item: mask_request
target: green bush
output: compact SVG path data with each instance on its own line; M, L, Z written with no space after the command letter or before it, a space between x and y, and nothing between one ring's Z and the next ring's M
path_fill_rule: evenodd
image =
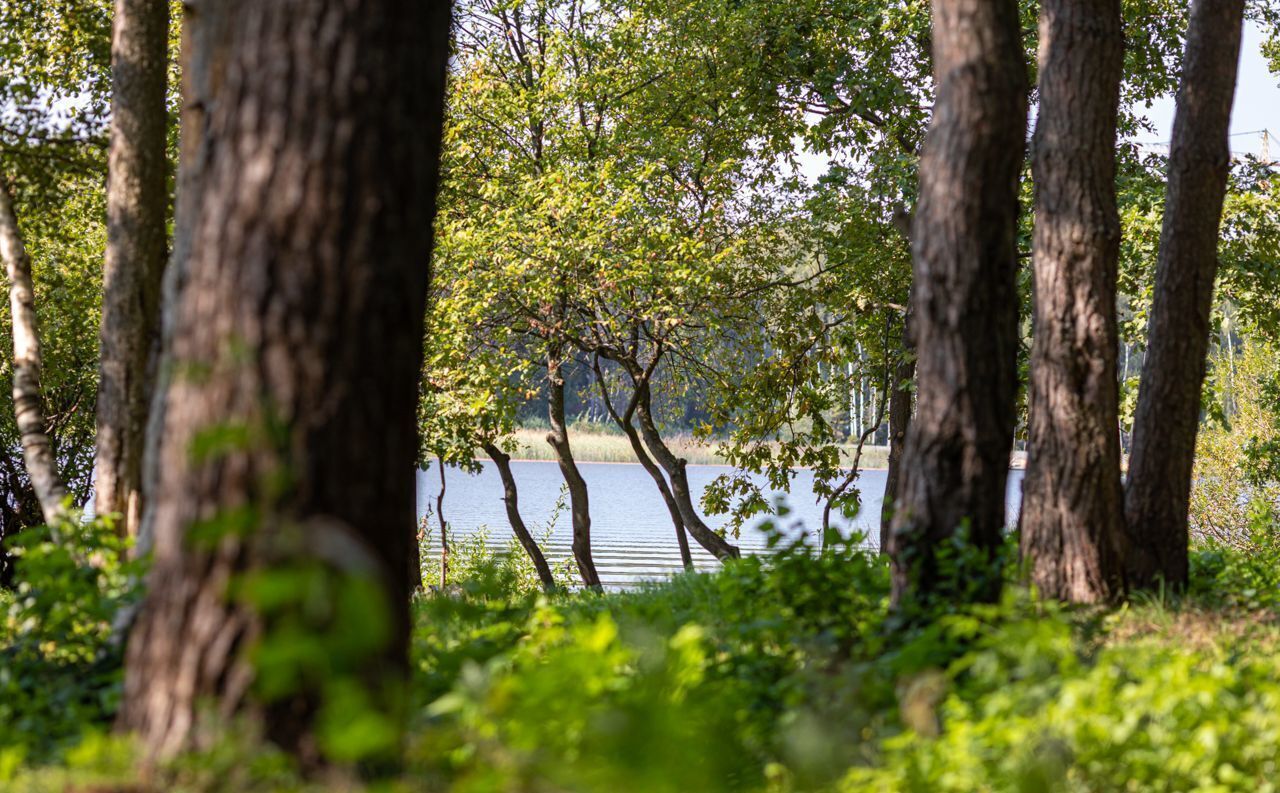
M0 602L0 780L21 761L40 762L55 760L85 732L108 729L118 704L121 684L122 634L112 624L135 599L141 570L137 563L126 562L126 544L107 520L80 523L72 518L59 527L59 542L54 542L47 528L29 529L10 540L17 563L17 587Z
M1254 609L1272 609L1280 606L1280 515L1269 501L1256 499L1249 504L1247 521L1236 542L1231 544L1213 541L1203 541L1191 556L1193 596L1203 602Z
M772 555L732 561L713 574L687 573L625 593L541 592L523 582L501 555L459 546L453 587L416 597L404 765L374 786L380 790L614 793L678 791L947 791L1274 790L1280 730L1280 636L1274 592L1280 569L1275 515L1258 506L1249 531L1254 552L1226 545L1196 552L1192 587L1185 595L1117 608L1071 609L1040 601L1013 585L1000 603L943 609L928 621L887 621L888 571L883 559L842 541L819 551L775 534ZM120 654L111 641L110 616L132 596L129 568L118 564L119 543L104 526L92 526L75 541L76 555L33 535L21 553L26 586L6 600L0 746L0 788L18 791L65 790L69 784L134 782L129 743L101 736L119 695ZM342 789L359 788L349 775L305 781L279 752L255 743L246 729L208 750L182 758L155 778L163 789L189 791L320 789L341 779ZM256 649L265 679L313 677L338 663L350 625L338 619L320 651L286 631ZM272 576L244 590L266 611L310 587L313 578ZM359 707L349 707L329 741L359 758Z

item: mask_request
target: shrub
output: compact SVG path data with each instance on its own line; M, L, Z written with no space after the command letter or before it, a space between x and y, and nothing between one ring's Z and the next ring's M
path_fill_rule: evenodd
M47 528L29 529L10 540L17 560L18 583L14 591L1 602L0 621L0 772L23 761L46 762L57 758L87 730L105 730L116 712L121 687L122 631L113 623L135 600L142 570L138 564L126 561L127 543L119 538L110 522L101 519L86 523L70 518L59 529L60 542L54 542Z

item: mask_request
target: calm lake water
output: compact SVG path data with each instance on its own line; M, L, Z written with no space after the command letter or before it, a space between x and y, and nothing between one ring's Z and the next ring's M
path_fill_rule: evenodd
M619 587L672 574L680 569L680 559L673 526L664 504L650 477L639 464L579 463L589 488L593 553L599 573L607 586ZM456 538L487 526L489 542L504 546L512 535L502 499L502 485L496 468L486 460L482 471L474 476L452 468L446 469L445 517ZM555 462L517 461L511 464L519 490L519 503L525 523L541 541L551 523L563 481ZM735 542L746 553L765 552L765 535L759 524L771 519L790 536L805 532L814 537L821 526L822 507L812 492L812 472L803 469L796 474L790 494L779 494L790 511L783 517L753 519ZM858 479L864 507L852 521L834 515L831 521L847 535L852 530L866 533L868 547L876 547L886 471L864 469ZM553 563L569 556L572 531L567 506L550 527L550 539L543 543L544 551ZM419 516L434 510L439 488L439 472L435 469L418 472ZM688 466L690 485L698 496L715 477L732 471L728 466ZM1007 499L1009 521L1015 520L1021 495L1022 470L1010 470ZM700 569L714 569L718 562L690 537L695 564ZM716 528L725 524L723 518L707 518L708 525Z

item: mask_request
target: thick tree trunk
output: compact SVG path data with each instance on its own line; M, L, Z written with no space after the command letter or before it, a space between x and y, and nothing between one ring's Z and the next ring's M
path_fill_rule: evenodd
M583 585L600 590L601 582L593 562L590 534L591 525L587 485L579 470L573 457L566 424L565 405L565 383L561 368L563 364L555 353L548 357L548 412L551 429L546 438L556 455L559 466L569 491L573 534L572 549Z
M35 308L34 287L30 262L19 228L12 197L4 177L0 175L0 257L4 262L9 291L14 349L12 391L18 433L28 475L40 504L44 520L56 534L58 523L65 513L64 505L68 492L58 470L56 457L44 413L41 386L42 353Z
M639 420L641 434L650 453L666 473L670 480L672 494L686 529L702 547L722 561L739 558L740 550L708 526L698 513L694 506L686 468L687 462L673 454L663 440L652 415L651 390L647 379L637 383L639 398L636 411Z
M1122 494L1120 472L1117 364L1119 342L1116 309L1117 271L1121 233L1115 191L1115 145L1123 50L1120 0L1043 0L1040 23L1039 103L1032 159L1035 193L1033 342L1028 400L1029 456L1020 515L1021 552L1032 581L1044 596L1070 602L1100 602L1124 592Z
M161 281L167 254L167 112L166 103L169 0L116 0L112 49L112 98L107 200L107 245L105 254L95 464L95 509L98 514L121 513L123 534L134 537L139 529L142 504L142 463L153 373L152 362L158 342Z
M894 604L901 608L941 599L996 598L1000 588L1000 573L995 568L1005 516L1005 491L1015 418L1018 295L1015 241L1018 212L1018 181L1023 158L1026 117L1026 76L1017 5L1013 0L933 0L933 42L938 96L922 157L920 193L913 230L913 330L918 359L917 413L907 434L901 488L890 537ZM963 531L969 552L950 556L940 565L939 550Z
M204 22L226 35L191 37L196 47L226 43L221 75L192 75L192 82L212 86L198 168L190 233L168 341L174 369L167 383L157 464L158 486L148 504L156 537L150 588L128 646L122 724L137 731L151 755L168 756L211 735L205 712L225 717L246 709L261 714L267 737L305 758L315 758L313 723L324 693L300 671L295 692L268 702L257 700L247 648L274 626L245 599L229 596L228 585L248 572L318 566L337 587L354 575L371 582L385 599L387 635L335 672L366 688L370 701L391 709L407 665L410 538L414 537L417 392L441 131L449 20L449 4L385 0L258 2L235 0L198 7ZM293 628L329 635L333 625L312 610L289 617ZM199 68L218 60L217 53L199 50L188 61Z
M532 562L544 590L548 592L555 591L557 587L551 570L541 549L524 522L519 510L517 487L510 464L510 456L501 451L494 443L484 443L482 448L498 469L504 488L504 503L509 522L515 535Z
M177 298L186 284L194 231L202 213L199 189L212 157L209 132L210 112L225 81L232 52L232 20L206 3L184 3L181 26L182 40L180 54L182 85L179 167L176 180L173 241L169 264L163 269L160 312L160 344L145 432L142 465L142 494L155 493L159 479L159 446L167 408L167 381L178 366L171 353L176 319ZM143 509L134 552L144 556L151 550L155 510Z
M913 413L914 391L913 385L916 370L915 355L910 345L909 315L902 321L902 336L900 342L901 356L894 370L893 383L888 407L889 445L885 486L882 504L879 539L879 551L883 554L888 554L890 530L895 507L899 494L902 472L902 460L906 437Z
M694 566L688 541L686 528L677 503L661 470L647 452L633 421L633 417L638 404L639 392L635 393L623 413L619 414L614 407L603 372L597 364L595 371L602 398L607 411L626 436L638 461L657 487L670 516L675 532L683 566L687 570L693 570Z
M1242 29L1243 0L1196 0L1192 6L1181 83L1178 91L1168 171L1168 185L1148 339L1135 416L1125 500L1128 540L1126 563L1131 586L1152 587L1161 581L1175 587L1186 584L1188 573L1188 531L1190 488L1209 333L1220 221L1230 164L1227 134L1235 87Z

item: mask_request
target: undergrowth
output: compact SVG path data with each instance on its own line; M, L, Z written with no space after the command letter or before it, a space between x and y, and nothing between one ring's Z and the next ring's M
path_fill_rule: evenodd
M84 529L101 550L73 558L38 536L26 545L22 562L31 585L2 601L7 615L0 643L0 789L37 792L93 783L101 790L285 790L311 788L480 791L931 791L1274 790L1280 737L1280 634L1275 516L1259 507L1251 520L1252 553L1212 545L1196 550L1192 588L1183 595L1146 595L1121 608L1068 608L1048 603L1012 583L998 604L957 608L909 631L887 625L888 566L851 543L835 544L824 553L779 539L773 557L737 560L715 574L686 574L624 593L538 593L513 564L467 557L466 576L448 592L415 599L410 714L403 765L374 784L353 775L301 780L283 756L247 738L248 731L139 781L128 740L106 734L119 694L120 649L112 644L109 615L132 594L133 574L117 563L109 536Z

